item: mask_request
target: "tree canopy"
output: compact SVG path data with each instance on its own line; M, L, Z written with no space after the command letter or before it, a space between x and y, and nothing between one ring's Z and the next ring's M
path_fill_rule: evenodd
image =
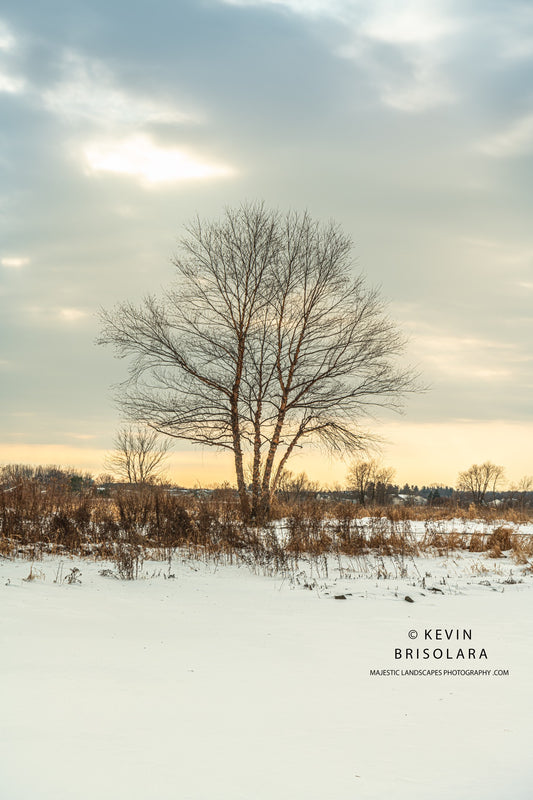
M119 357L129 358L129 377L119 390L119 402L129 417L172 437L232 452L243 513L267 514L271 497L291 455L304 441L312 441L340 453L363 449L369 438L361 423L379 407L399 408L405 393L416 389L413 372L396 364L405 341L387 315L378 291L369 287L362 275L353 276L352 242L334 222L320 224L307 213L281 213L256 203L227 210L221 220L206 222L197 219L187 227L174 262L178 280L160 297L147 296L139 306L126 302L102 314L103 326L100 342L113 344ZM245 479L247 465L251 474L251 487Z

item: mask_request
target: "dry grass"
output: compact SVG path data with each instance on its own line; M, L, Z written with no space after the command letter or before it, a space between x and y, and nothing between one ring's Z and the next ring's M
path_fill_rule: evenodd
M175 496L162 487L152 486L116 490L107 498L90 489L75 492L64 482L42 484L30 478L0 493L0 556L25 558L35 562L50 554L65 554L111 560L121 578L132 579L138 576L146 559L155 557L169 562L169 571L173 555L178 552L189 558L221 563L243 563L254 569L273 574L295 574L300 558L327 566L327 556L366 559L369 555L402 559L424 554L448 555L454 551L465 550L498 558L509 553L517 564L528 566L533 555L533 536L516 533L516 525L531 520L531 510L443 507L365 507L350 503L339 503L310 500L295 503L275 502L272 523L260 528L240 521L235 493L221 491L204 500L191 495ZM465 522L479 520L485 532L467 533L461 530ZM414 535L412 522L424 522L424 535Z

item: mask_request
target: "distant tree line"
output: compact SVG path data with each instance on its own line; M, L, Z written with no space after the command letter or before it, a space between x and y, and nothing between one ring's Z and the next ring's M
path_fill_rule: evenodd
M95 478L88 472L81 472L71 468L66 468L54 465L8 464L0 467L0 484L4 489L13 487L24 481L33 481L45 485L60 484L74 491L79 491L95 486Z
M501 505L525 507L533 506L533 476L524 476L518 482L506 487L504 469L489 462L473 466L459 473L456 487L440 484L422 485L394 482L394 469L383 465L376 459L353 461L348 470L345 484L326 489L317 481L310 479L305 472L295 473L285 468L280 475L275 497L286 502L312 499L340 501L344 500L370 506L381 506L399 502L408 505L427 504L433 506L454 504L461 505ZM35 482L43 487L52 486L73 492L91 491L96 492L108 491L112 488L161 486L184 493L209 495L211 490L198 487L189 490L171 483L162 470L169 449L152 431L129 427L121 430L115 440L115 450L104 461L110 471L94 476L89 473L54 465L39 466L23 464L8 464L0 467L0 491L10 491L24 482ZM221 496L234 495L237 490L227 483L212 491Z

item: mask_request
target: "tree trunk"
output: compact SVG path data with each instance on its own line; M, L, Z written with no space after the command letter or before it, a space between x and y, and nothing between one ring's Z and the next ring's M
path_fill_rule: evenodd
M250 507L248 495L244 478L243 460L242 451L240 447L235 447L234 453L235 459L235 466L241 513L244 520L248 519L250 515Z
M276 453L279 445L281 433L285 417L286 406L286 402L282 401L276 425L271 441L264 469L261 490L260 511L260 515L263 519L267 519L270 513L271 501L271 490L270 485L273 466Z
M231 400L231 423L233 439L233 446L236 476L241 512L244 520L248 519L250 512L250 508L248 495L244 478L244 473L243 456L241 442L237 394L235 390Z
M252 504L251 517L256 520L260 514L261 481L260 469L261 463L261 429L260 425L261 419L261 411L262 405L259 399L255 415L254 424L254 442L253 459L252 482Z

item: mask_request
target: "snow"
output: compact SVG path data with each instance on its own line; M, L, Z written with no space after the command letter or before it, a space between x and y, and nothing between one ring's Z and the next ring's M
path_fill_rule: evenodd
M379 527L388 535L396 532L419 539L429 536L456 533L460 535L489 535L499 528L503 528L509 531L511 535L526 536L533 536L533 522L515 523L504 520L489 521L481 519L462 518L418 520L407 519L393 522L386 517L362 517L352 520L352 530L356 529L366 534ZM282 519L273 523L273 530L283 543L287 540L289 525L288 520ZM327 531L328 521L323 522L323 526ZM336 524L333 519L332 524Z
M175 560L170 569L164 562L145 562L141 580L123 581L99 574L114 564L52 558L33 564L31 582L29 561L0 559L2 683L0 693L0 797L10 800L93 800L167 800L360 800L477 800L525 799L530 797L533 682L530 675L533 656L533 576L508 558L492 560L479 553L456 553L446 558L330 560L327 572L303 561L300 572L288 577L256 574L244 567ZM487 649L487 660L395 660L395 648L422 647ZM491 675L369 675L371 670L491 670ZM472 631L472 641L423 641L424 630L435 630ZM77 567L81 584L64 580ZM418 630L418 640L409 640L408 630ZM377 579L380 564L388 577Z

